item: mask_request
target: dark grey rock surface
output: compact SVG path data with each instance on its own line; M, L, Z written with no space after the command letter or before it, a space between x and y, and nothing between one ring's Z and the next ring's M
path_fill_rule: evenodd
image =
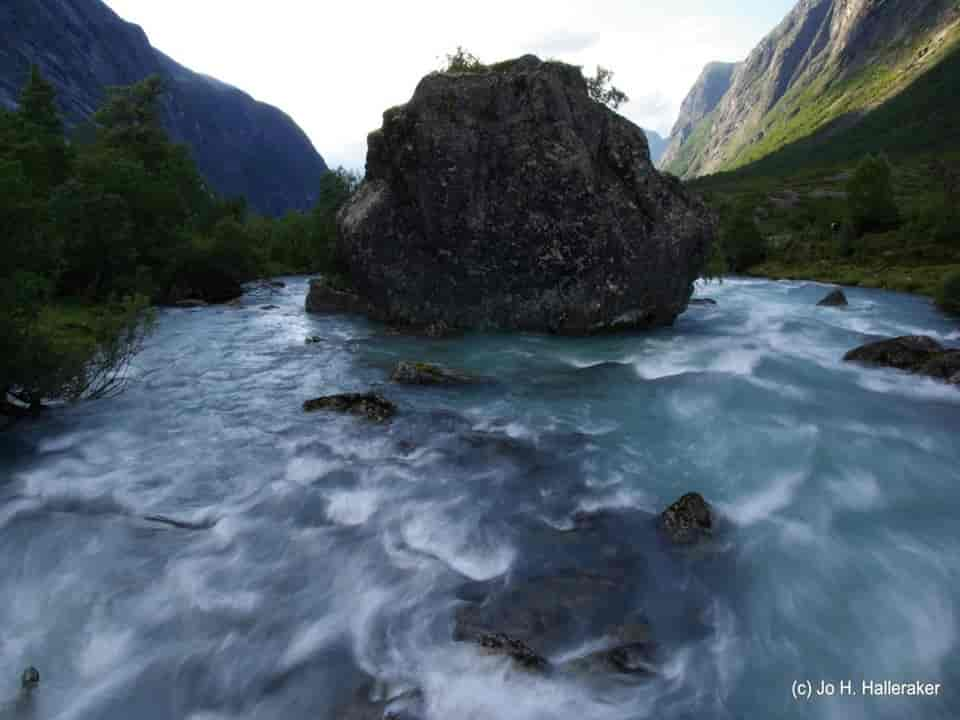
M421 81L409 103L386 111L382 128L369 136L366 180L339 216L341 251L358 294L368 300L376 318L398 325L425 325L441 322L452 328L516 329L578 334L668 325L685 310L715 234L715 216L677 181L655 171L643 130L590 98L579 68L526 56L475 74L432 73Z

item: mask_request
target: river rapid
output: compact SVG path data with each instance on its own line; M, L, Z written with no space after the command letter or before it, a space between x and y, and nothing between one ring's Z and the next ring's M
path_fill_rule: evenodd
M960 391L927 379L841 363L845 351L879 336L927 334L955 347L960 341L957 325L917 297L852 288L848 310L815 307L827 288L813 283L735 279L697 289L720 304L693 307L669 330L586 339L488 334L433 340L397 335L361 318L305 315L306 279L288 277L285 289L248 291L240 306L163 311L123 396L60 410L0 437L0 718L93 720L367 718L360 706L400 696L416 700L398 716L435 720L630 720L960 718L960 522ZM629 591L597 599L584 615L631 612L646 617L662 652L654 676L620 680L566 672L538 674L451 638L455 614L484 582L502 587L567 563L590 569L620 542L634 554ZM686 552L657 546L654 515L687 491L703 492L722 520L714 547ZM305 399L374 387L400 406L393 423L377 426L352 417L301 411ZM423 388L390 384L390 371L403 358L441 363L493 379L477 387ZM589 625L572 622L545 651L553 664L581 654L601 640ZM862 681L941 682L934 697L864 697ZM606 519L609 534L573 543L584 512ZM833 697L795 700L794 682L837 683ZM18 696L21 669L37 666L42 683L30 697ZM839 694L847 680L858 695Z

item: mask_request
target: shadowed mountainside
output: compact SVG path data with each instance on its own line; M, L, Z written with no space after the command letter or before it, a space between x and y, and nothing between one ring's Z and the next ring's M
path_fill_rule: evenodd
M132 84L154 74L164 77L168 91L164 101L164 123L174 140L189 145L201 171L212 187L225 196L245 196L252 207L265 215L278 215L290 209L306 209L313 206L326 165L302 130L282 111L257 101L236 88L188 70L152 47L143 29L122 20L100 0L5 0L0 6L0 106L15 107L19 92L27 78L31 64L36 64L57 89L61 107L69 125L75 128L88 119L103 100L106 87Z

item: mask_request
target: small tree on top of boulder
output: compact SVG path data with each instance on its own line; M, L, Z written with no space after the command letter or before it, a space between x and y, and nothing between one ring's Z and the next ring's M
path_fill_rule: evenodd
M619 109L620 105L629 102L629 98L624 92L611 84L614 73L608 69L597 66L595 75L591 77L585 77L589 95L594 100L615 110Z

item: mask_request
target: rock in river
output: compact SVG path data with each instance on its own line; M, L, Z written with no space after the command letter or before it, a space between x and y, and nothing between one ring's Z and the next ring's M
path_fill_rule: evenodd
M956 385L960 376L960 350L947 349L934 339L924 336L905 336L868 344L855 349L845 355L844 361L868 365L893 368L916 374L924 375Z
M473 73L433 73L422 80L408 104L385 111L383 127L369 136L366 181L339 214L339 253L347 263L353 285L377 318L394 324L422 326L441 322L454 329L485 328L518 329L580 334L668 325L686 308L715 234L715 216L676 180L661 174L652 165L645 135L639 127L590 98L580 68L527 56Z
M309 291L306 301L306 311L310 313L341 313L364 314L368 311L368 304L357 295L346 288L339 285L334 281L326 277L322 277L310 280Z
M372 393L352 393L328 396L306 401L303 407L304 411L311 412L325 410L364 416L368 419L377 422L383 422L393 417L396 413L396 407L393 403L379 395Z
M25 690L32 690L39 686L40 680L40 675L38 670L35 667L31 666L24 670L21 676L21 688Z
M406 361L400 361L390 378L395 382L414 385L445 385L468 384L476 383L478 379L463 372L427 363Z
M685 495L666 509L661 515L659 521L659 527L672 542L679 544L692 544L711 536L713 527L712 513L709 505L699 493L690 493Z
M848 301L844 292L839 289L835 289L821 300L818 304L818 306L829 307L845 307L848 305Z

